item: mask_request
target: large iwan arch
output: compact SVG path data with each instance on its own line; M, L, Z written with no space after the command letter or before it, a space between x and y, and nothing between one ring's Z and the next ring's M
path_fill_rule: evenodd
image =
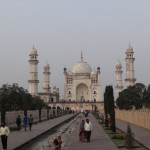
M82 83L78 85L77 84L76 91L76 100L80 102L88 101L89 99L89 93L88 86L86 84Z

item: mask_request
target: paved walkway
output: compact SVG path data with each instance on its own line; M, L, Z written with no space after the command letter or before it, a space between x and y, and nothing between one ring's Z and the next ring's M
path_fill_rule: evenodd
M88 118L89 118L93 125L93 129L91 137L91 142L88 143L84 142L80 142L78 138L79 130L80 129L76 128L72 135L64 147L64 149L62 150L80 150L84 149L89 150L99 150L99 149L103 150L107 150L112 149L110 150L115 150L119 149L117 147L105 132L102 127L98 124L97 120L90 114ZM8 138L8 150L12 150L23 144L41 134L47 131L51 128L62 122L67 119L73 116L72 114L69 114L64 116L46 121L35 125L33 125L33 127L32 131L27 130L25 133L24 129L22 129L20 131L16 131L12 132L11 133ZM135 137L135 139L145 146L146 147L150 149L150 130L134 125L130 124L132 132L134 133ZM125 132L126 132L127 128L127 123L123 121L119 120L116 120L116 125L117 127ZM2 149L1 142L0 143L0 150ZM86 118L82 118L80 119L84 119Z
M134 134L135 135L135 139L141 143L141 144L150 149L150 130L148 129L143 128L132 124L130 124L131 130ZM127 131L127 122L122 121L120 120L116 120L116 126L120 129L125 132Z
M116 146L110 138L105 132L102 127L98 124L97 120L95 119L93 115L90 114L88 118L92 122L93 126L93 130L91 136L91 142L88 143L79 141L79 136L78 138L79 133L79 129L77 127L70 138L64 147L63 150L118 150L117 146ZM84 118L81 118L81 120L86 118L82 117Z
M64 121L73 116L73 114L69 114L67 115L53 119L37 124L32 126L32 131L29 131L27 128L27 131L24 131L24 129L19 130L21 131L17 131L11 132L11 133L8 137L8 150L12 150L16 148L30 140L31 140L37 136L42 134L43 133L47 131L51 128ZM2 150L1 140L0 143L0 150Z

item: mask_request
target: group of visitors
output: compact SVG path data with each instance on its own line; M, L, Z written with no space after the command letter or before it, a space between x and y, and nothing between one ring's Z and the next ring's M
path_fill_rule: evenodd
M61 145L62 143L61 136L58 136L58 138L54 139L53 143L54 149L55 150L61 150Z
M92 123L88 120L90 119L86 119L86 121L82 120L81 125L80 123L79 137L80 142L81 141L90 142L91 133L92 129Z
M29 130L31 131L32 126L33 122L33 118L31 113L29 117L26 115L25 114L23 120L25 132L27 129L28 124L29 126ZM16 119L17 128L20 130L22 121L21 122L21 118L19 114L18 117Z

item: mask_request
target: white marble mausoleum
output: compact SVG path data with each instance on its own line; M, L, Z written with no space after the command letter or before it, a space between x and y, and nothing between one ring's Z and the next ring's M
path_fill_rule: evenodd
M67 69L68 68L64 68L64 99L69 102L100 102L100 67L97 67L97 70L92 69L90 65L85 61L84 62L83 57L81 53L81 60L74 65L72 69L72 71Z

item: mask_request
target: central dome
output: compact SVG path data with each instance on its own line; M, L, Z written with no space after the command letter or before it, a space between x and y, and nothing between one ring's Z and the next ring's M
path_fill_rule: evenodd
M81 59L81 61L80 61L73 66L72 71L74 73L82 73L80 74L85 73L91 73L92 70L90 65L88 63Z

